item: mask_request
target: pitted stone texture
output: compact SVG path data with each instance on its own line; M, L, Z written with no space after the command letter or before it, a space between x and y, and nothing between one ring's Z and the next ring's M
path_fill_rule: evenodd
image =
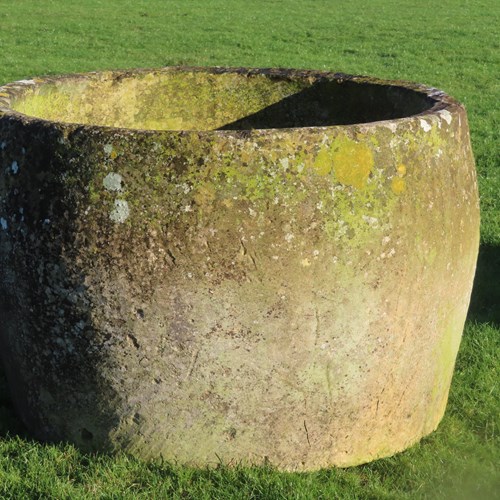
M167 68L151 71L100 73L15 83L0 89L0 274L1 352L16 405L27 426L42 440L68 440L88 450L124 450L146 458L160 456L200 465L231 461L257 463L267 460L283 469L302 470L359 464L400 451L435 429L443 414L470 295L478 248L479 212L476 180L465 112L452 98L421 86L327 73L277 70Z

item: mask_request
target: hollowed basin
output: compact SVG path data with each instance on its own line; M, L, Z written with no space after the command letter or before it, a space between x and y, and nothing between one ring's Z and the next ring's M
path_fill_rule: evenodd
M301 470L358 464L402 450L436 428L444 412L454 364L469 301L478 248L479 212L476 180L465 111L461 105L440 91L419 85L322 72L212 68L166 68L155 70L119 71L20 81L0 88L0 349L17 411L34 435L43 440L68 440L87 450L126 451L142 457L160 457L200 465L222 462L261 463L264 459L283 469Z

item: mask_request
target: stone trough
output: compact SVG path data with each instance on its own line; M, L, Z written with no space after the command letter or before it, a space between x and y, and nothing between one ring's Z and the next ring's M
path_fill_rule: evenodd
M444 413L455 360L469 302L478 249L479 219L477 184L464 107L444 93L420 85L312 71L210 68L164 68L160 69L92 73L15 82L0 88L0 350L15 406L29 430L40 440L73 442L84 450L123 451L145 458L160 457L200 466L219 463L270 463L289 471L358 464L401 451L435 429Z

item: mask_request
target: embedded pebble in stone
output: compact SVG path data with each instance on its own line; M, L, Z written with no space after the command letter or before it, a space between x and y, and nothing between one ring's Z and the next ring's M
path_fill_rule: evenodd
M130 213L129 207L127 201L119 199L114 201L114 208L110 214L110 219L117 223L123 223L129 217Z
M123 179L121 175L117 173L111 172L113 173L110 173L104 178L103 183L104 187L109 191L118 191L122 190L122 183Z
M17 162L18 161L13 161L12 165L11 166L11 170L13 174L17 174L19 170L19 166Z
M0 218L0 228L1 226L2 230L6 230L8 228L8 224L6 219L2 218Z

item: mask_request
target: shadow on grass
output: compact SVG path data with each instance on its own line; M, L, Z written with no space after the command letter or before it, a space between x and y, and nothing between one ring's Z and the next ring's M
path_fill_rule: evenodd
M482 245L480 248L473 290L467 320L482 323L488 323L496 327L500 327L500 247L494 246Z

